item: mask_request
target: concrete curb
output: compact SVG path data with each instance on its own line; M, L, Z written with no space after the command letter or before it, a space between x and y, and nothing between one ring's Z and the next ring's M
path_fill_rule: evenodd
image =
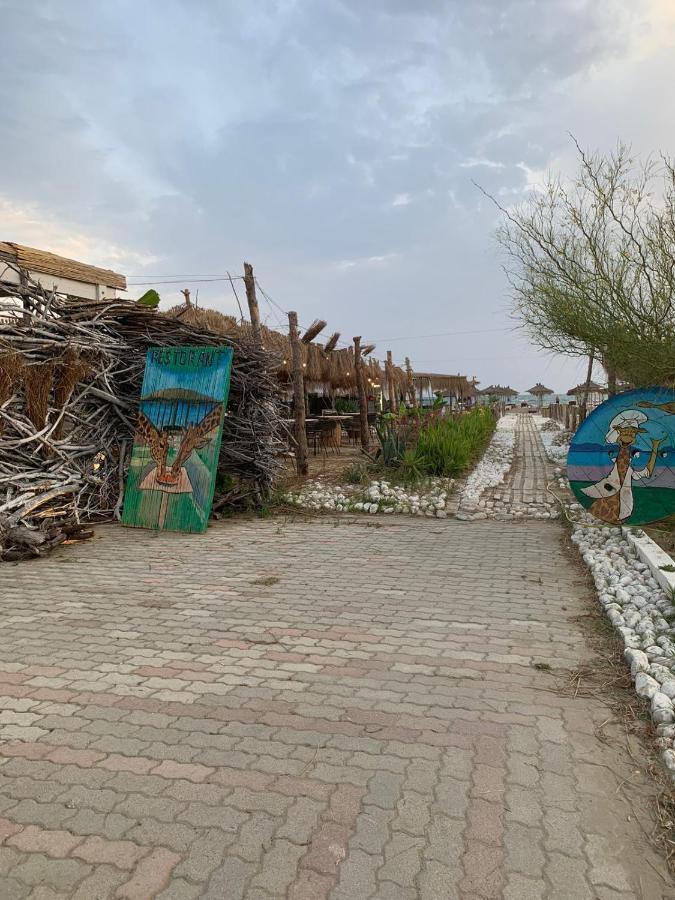
M675 597L675 562L669 555L641 530L637 532L629 528L622 527L622 534L636 551L642 562L648 565L653 576L667 595ZM673 571L668 571L671 567Z

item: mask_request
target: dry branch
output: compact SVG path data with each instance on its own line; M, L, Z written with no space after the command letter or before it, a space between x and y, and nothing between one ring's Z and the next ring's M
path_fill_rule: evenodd
M279 465L282 430L275 377L270 374L269 355L260 347L250 329L236 329L226 336L126 301L78 302L49 294L27 277L14 294L0 297L0 559L42 554L61 541L75 537L82 524L119 518L123 485L131 449L147 347L187 345L226 345L234 348L230 394L220 454L214 509L260 499L269 493Z

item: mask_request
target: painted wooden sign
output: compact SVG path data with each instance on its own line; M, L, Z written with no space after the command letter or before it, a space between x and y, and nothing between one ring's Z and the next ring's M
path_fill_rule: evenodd
M675 391L669 388L655 387L628 391L612 397L594 410L579 427L570 445L567 463L567 472L571 487L578 501L595 517L607 523L617 525L643 525L675 514Z
M126 487L122 523L127 526L191 532L206 531L213 498L224 416L229 392L233 348L217 347L172 347L148 349L137 426Z

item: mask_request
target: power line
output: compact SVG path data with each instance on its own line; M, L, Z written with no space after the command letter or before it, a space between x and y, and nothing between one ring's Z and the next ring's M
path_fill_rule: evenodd
M191 283L206 282L226 282L230 280L227 276L219 277L184 276L175 279L167 280L161 280L137 281L129 283L129 287L162 284L183 284L187 282ZM233 280L243 280L243 276L233 276ZM127 276L130 278L135 276Z
M219 275L208 275L203 273L195 275L171 274L156 274L142 273L144 274L132 275L127 275L126 278L161 279L176 279L180 280L185 279L202 279L225 280L229 280L227 273L225 276ZM231 276L236 280L243 280L243 276L236 275L238 276Z

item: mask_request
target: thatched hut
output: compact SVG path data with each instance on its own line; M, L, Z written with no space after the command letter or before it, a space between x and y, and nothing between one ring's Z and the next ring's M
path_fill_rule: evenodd
M353 346L326 349L326 344L312 341L301 345L306 389L308 393L331 397L337 394L356 396L357 386ZM209 309L181 305L172 308L166 314L193 326L208 330L216 334L233 337L242 331L249 333L251 326L247 321L238 322L234 317ZM268 352L273 369L282 386L290 388L292 381L291 352L288 335L261 326L263 348ZM384 383L385 377L384 368L378 360L369 355L364 358L367 391L375 393ZM406 385L406 373L401 367L393 366L394 388L402 399L405 395Z
M519 392L509 386L491 385L478 392L481 404L485 405L489 405L500 402L514 402L518 396Z
M418 402L420 406L428 405L434 402L435 398L440 395L444 397L451 406L460 405L468 405L474 402L477 392L475 383L462 374L455 375L421 372L414 372L413 377Z

